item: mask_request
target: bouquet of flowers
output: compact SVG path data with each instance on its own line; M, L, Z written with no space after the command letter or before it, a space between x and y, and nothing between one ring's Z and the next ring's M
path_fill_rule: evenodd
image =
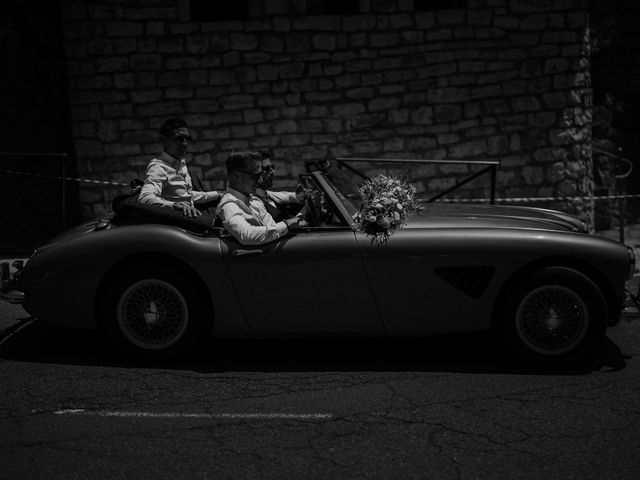
M421 208L415 199L415 188L400 179L384 175L378 175L373 178L364 182L360 189L363 198L363 202L360 211L354 215L354 219L358 224L358 230L370 236L372 243L386 243L389 237L397 230L404 226L409 215Z

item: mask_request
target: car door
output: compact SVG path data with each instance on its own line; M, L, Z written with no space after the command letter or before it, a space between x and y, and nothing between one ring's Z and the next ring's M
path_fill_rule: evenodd
M249 326L254 332L326 333L330 332L351 333L376 333L384 330L357 247L354 233L349 227L329 227L325 228L310 228L290 234L272 243L260 246L243 246L230 236L221 238L222 250L232 283Z

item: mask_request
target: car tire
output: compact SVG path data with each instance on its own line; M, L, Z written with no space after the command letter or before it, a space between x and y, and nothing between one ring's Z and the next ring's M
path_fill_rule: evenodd
M499 337L508 348L522 359L544 365L564 365L569 363L582 362L593 356L604 336L606 328L607 311L605 299L597 286L587 277L574 269L563 267L543 267L520 277L503 293L497 313L496 324Z
M178 359L197 350L211 333L210 310L202 292L197 283L188 275L167 266L144 263L129 267L112 276L104 285L97 306L98 325L117 352L131 358L152 362Z

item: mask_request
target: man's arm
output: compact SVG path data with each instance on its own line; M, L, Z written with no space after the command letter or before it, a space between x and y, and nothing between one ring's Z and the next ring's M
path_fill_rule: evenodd
M214 200L219 200L224 194L224 192L212 191L192 191L192 197L195 204L203 203Z
M167 178L165 172L158 166L150 166L147 171L144 184L141 189L138 199L140 203L152 205L160 205L166 207L172 208L174 203L173 201L169 201L162 198L163 185Z
M218 214L222 220L224 228L243 245L259 245L271 242L287 234L289 229L287 223L283 222L272 222L266 225L253 225L248 222L242 209L233 203L227 203L219 210Z

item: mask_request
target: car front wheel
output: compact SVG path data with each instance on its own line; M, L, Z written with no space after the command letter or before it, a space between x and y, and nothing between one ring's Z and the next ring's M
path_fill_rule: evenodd
M103 329L111 343L122 353L139 359L155 361L178 358L197 348L207 335L208 309L196 282L181 272L157 266L145 264L132 268L113 276L105 285L98 307L99 326Z
M498 310L497 325L499 336L509 348L523 358L545 364L561 364L569 362L582 361L593 355L604 335L607 315L606 303L599 289L588 277L573 269L562 267L544 267L522 277L506 290Z

